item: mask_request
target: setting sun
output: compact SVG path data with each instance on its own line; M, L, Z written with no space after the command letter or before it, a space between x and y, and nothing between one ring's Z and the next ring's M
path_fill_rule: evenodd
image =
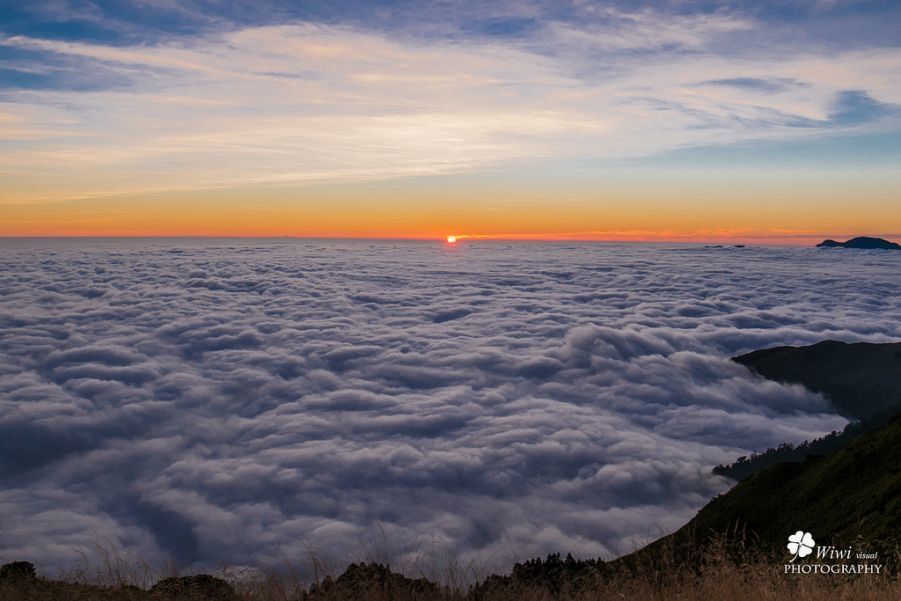
M456 243L457 239L457 237L453 235L448 235L446 238L447 243L451 243L450 244Z

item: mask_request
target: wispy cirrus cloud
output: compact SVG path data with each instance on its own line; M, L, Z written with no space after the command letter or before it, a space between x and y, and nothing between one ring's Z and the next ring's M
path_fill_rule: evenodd
M901 52L893 49L826 51L790 45L763 56L721 51L731 36L753 32L758 25L751 17L714 13L671 16L651 9L629 12L608 7L583 24L557 21L540 22L515 38L405 35L347 25L303 23L249 27L131 45L114 45L16 35L2 37L0 46L29 55L27 68L66 85L29 87L27 80L5 91L0 105L4 171L29 183L7 193L6 201L23 202L160 190L185 190L233 186L360 181L477 171L553 158L603 160L646 156L674 149L760 139L778 140L897 127L898 85L892 75L901 65ZM818 132L802 131L804 122L817 124Z

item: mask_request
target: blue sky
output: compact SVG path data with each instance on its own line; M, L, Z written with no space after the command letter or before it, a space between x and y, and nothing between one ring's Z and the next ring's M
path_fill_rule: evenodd
M751 18L760 25L750 34L735 38L734 45L759 46L783 39L789 30L797 42L839 49L898 45L901 7L894 1L803 0L746 2L704 1L619 1L591 2L501 0L497 2L338 1L332 2L263 0L252 3L235 1L125 0L55 0L40 2L5 2L0 3L0 13L5 34L124 45L156 42L166 38L204 34L213 31L300 21L333 24L340 23L390 32L427 36L525 38L550 21L583 25L590 23L609 24L616 21L603 11L613 10L631 13L649 10L661 15L707 15L728 14Z
M0 2L0 157L4 162L0 205L83 202L96 198L123 197L122 206L140 206L151 194L230 190L284 190L306 203L308 185L342 186L416 178L427 195L455 175L462 186L481 173L515 181L539 170L551 179L567 179L557 194L578 203L594 194L594 210L614 195L654 212L640 197L670 197L682 174L715 170L725 175L700 192L718 194L764 177L773 230L799 226L776 208L786 202L809 203L823 193L846 196L866 187L870 221L845 228L848 232L884 223L883 232L901 231L901 211L897 207L901 87L901 4L834 0L778 2L260 2L145 0L113 1ZM739 229L755 207L742 198L731 224L710 222L708 229ZM591 229L640 229L639 218L612 217ZM531 190L509 191L499 202L511 206ZM841 214L834 214L830 231L840 232ZM486 200L478 210L496 210L498 202ZM792 168L801 175L792 183L785 173ZM387 202L373 191L372 204Z

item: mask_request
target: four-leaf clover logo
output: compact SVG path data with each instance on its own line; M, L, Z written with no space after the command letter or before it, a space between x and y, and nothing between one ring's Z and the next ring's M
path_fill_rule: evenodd
M799 557L803 558L812 553L815 543L811 533L799 530L794 534L788 537L789 541L787 545L788 550L794 555L790 561L792 562Z

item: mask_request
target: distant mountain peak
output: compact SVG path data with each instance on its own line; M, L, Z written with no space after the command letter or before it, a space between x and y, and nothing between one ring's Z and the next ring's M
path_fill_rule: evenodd
M816 245L817 247L832 248L872 249L884 249L901 250L901 245L882 238L862 236L847 240L844 242L839 242L831 239L827 239Z
M901 401L901 342L891 343L871 343L861 342L849 343L833 340L826 340L810 346L795 347L783 346L758 350L733 358L736 362L746 366L762 376L776 381L800 384L815 392L825 394L840 413L851 419L862 419L892 408Z

